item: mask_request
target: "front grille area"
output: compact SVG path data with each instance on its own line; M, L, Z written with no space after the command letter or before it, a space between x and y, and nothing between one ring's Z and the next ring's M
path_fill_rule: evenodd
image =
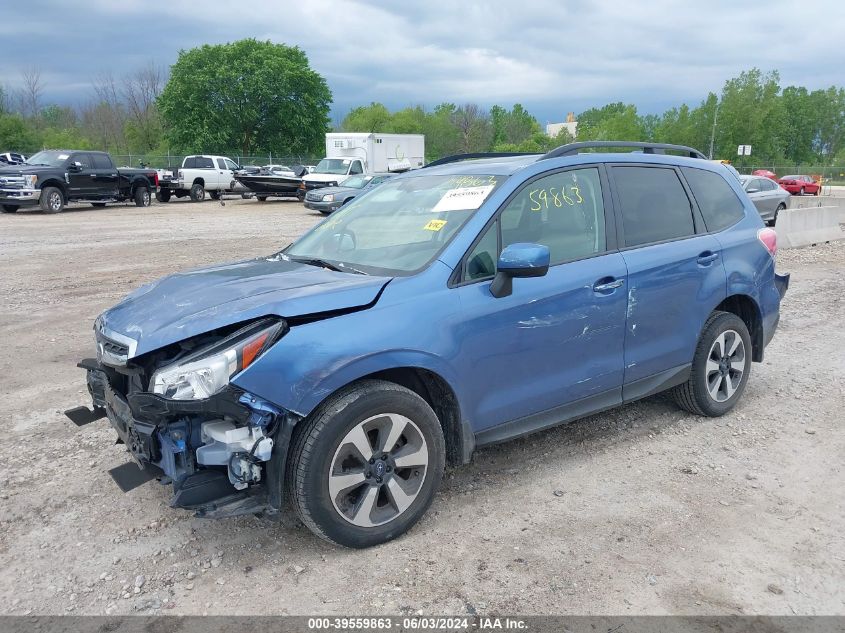
M306 200L316 202L321 201L322 198L322 194L314 193L310 192L306 194L305 198Z
M25 180L21 177L5 177L0 179L0 188L9 189L23 189L25 186Z

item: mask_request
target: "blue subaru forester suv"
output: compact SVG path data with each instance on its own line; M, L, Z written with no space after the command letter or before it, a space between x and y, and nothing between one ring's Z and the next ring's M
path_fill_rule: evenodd
M79 426L107 416L133 460L110 472L125 491L154 478L174 486L172 504L208 517L280 513L289 504L308 527L327 540L355 548L386 542L408 530L429 508L445 467L469 462L475 448L540 430L669 389L680 406L697 415L720 416L735 406L775 330L789 277L775 274L776 234L764 225L736 178L689 147L604 141L566 145L546 155L452 156L395 178L348 204L280 252L268 257L175 274L136 290L94 322L98 358L81 361L95 408L78 407L66 413Z

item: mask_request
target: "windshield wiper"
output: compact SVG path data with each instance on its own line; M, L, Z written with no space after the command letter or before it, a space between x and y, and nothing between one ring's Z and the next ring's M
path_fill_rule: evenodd
M357 274L365 274L367 273L347 265L339 265L324 259L316 258L300 258L288 256L291 261L324 268L337 272L351 272Z

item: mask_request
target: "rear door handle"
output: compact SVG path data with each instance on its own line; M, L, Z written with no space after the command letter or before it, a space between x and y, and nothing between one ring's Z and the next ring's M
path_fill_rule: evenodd
M624 279L602 278L595 283L593 287L594 292L600 293L604 292L608 292L620 287L624 284Z
M709 265L719 258L719 254L710 251L706 251L701 253L698 257L697 261L699 265L705 266Z

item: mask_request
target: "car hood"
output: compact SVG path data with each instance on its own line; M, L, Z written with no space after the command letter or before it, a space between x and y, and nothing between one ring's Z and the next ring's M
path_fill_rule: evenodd
M62 171L64 169L60 167L30 166L31 165L8 165L6 166L0 167L0 178L7 176L16 176L24 174L36 175L48 172Z
M130 358L218 328L270 315L288 318L362 307L373 303L391 278L339 272L286 260L280 255L173 274L139 288L100 316L99 324L105 331L128 337L135 342L130 347Z
M334 194L335 195L344 195L348 193L358 194L364 190L363 188L358 188L338 186L332 186L318 189L320 195Z
M312 183L333 182L340 183L350 176L347 174L333 174L311 173L303 176L303 181Z

